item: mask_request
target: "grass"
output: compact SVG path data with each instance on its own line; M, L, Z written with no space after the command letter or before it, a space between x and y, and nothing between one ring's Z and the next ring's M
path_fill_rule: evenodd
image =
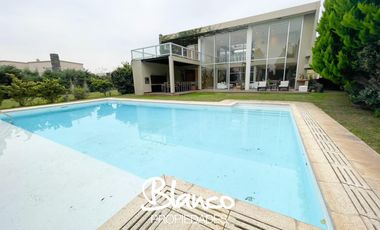
M110 96L116 96L126 98L155 99L194 101L220 101L226 99L249 100L266 100L289 101L295 101L310 102L319 107L341 124L364 141L376 151L380 154L380 119L375 117L373 112L364 110L352 104L345 92L338 92L334 91L322 93L310 93L306 94L296 93L272 93L268 92L258 93L225 93L199 92L182 95L171 96L159 95L140 96L130 95L119 95L116 91L112 91ZM18 104L12 100L4 100L0 108L1 109L18 107ZM87 99L91 99L104 97L104 95L100 93L90 93ZM36 99L32 104L41 104L46 103L40 99ZM69 100L74 100L74 96L70 95Z

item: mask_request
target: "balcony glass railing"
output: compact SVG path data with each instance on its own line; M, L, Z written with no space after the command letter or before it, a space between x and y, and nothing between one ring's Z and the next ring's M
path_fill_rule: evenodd
M199 52L192 49L187 48L173 43L165 43L163 44L136 49L135 49L131 51L132 59L133 60L145 59L154 58L162 56L173 55L189 59L194 60L200 61L200 56L201 56Z

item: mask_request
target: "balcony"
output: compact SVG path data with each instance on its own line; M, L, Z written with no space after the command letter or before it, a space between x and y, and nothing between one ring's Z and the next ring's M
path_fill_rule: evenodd
M200 61L200 52L172 43L163 43L165 44L160 44L158 45L145 47L143 48L135 49L131 51L131 56L132 60L137 60L148 59L166 56L172 55L192 60L199 61Z

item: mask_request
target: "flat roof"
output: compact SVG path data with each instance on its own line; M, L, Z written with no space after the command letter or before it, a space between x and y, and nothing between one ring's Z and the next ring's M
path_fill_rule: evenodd
M178 39L197 36L204 35L208 33L214 33L218 31L233 29L238 29L239 27L243 27L247 26L251 24L264 22L283 18L311 13L319 12L321 2L317 1L297 6L279 10L257 15L252 16L230 21L225 22L192 29L170 34L162 35L160 33L160 43L171 42Z

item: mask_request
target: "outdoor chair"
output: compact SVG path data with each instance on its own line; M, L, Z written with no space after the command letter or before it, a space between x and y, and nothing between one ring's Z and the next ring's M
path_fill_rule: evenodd
M289 81L281 81L279 87L278 85L278 89L279 91L283 89L289 91Z
M264 90L264 92L267 88L267 81L259 81L258 84L257 90L260 91L260 90Z

